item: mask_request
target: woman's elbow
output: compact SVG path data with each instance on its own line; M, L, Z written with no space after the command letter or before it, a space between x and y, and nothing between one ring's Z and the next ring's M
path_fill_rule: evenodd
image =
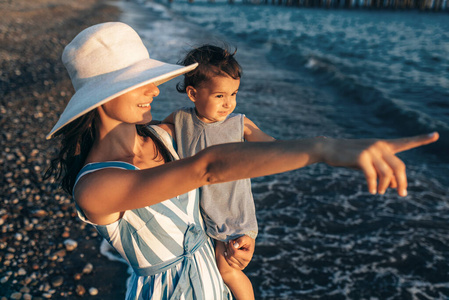
M203 185L207 185L222 182L220 174L220 162L214 158L211 154L206 151L202 151L194 156L195 161L193 169L194 169L193 173L194 173L201 183Z

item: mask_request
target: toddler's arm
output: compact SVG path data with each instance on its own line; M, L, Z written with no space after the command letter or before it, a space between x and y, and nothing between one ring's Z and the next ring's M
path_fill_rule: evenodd
M249 119L245 117L244 120L244 136L245 140L252 142L263 142L274 141L275 139L262 131Z

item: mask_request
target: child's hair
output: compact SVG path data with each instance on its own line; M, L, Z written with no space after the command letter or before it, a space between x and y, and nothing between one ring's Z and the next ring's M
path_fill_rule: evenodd
M177 84L177 90L181 93L186 93L186 87L191 86L195 88L199 87L205 82L216 76L228 76L234 79L240 79L242 75L241 67L234 57L237 50L231 52L227 46L221 47L207 44L190 51L180 63L181 64L186 66L195 63L199 64L197 68L185 74L184 75L184 81Z

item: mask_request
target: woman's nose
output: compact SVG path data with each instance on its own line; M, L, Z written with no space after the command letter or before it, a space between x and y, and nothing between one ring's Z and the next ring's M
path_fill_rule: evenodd
M150 95L152 95L152 97L157 97L159 95L160 91L158 87L153 83L151 83L147 85L147 90L146 88L145 94Z

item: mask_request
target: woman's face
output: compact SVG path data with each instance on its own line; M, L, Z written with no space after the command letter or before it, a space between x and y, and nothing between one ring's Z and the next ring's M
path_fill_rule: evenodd
M153 83L148 84L132 90L124 94L117 97L101 106L99 110L100 116L103 115L109 119L117 121L121 123L138 124L146 124L152 120L151 109L151 103L153 102L153 98L159 96L159 88Z
M234 111L236 104L236 95L238 91L240 83L240 79L237 80L227 76L215 76L206 83L196 89L191 86L187 87L187 93L189 97L195 104L195 106L199 119L206 123L211 123L225 120L229 114Z

